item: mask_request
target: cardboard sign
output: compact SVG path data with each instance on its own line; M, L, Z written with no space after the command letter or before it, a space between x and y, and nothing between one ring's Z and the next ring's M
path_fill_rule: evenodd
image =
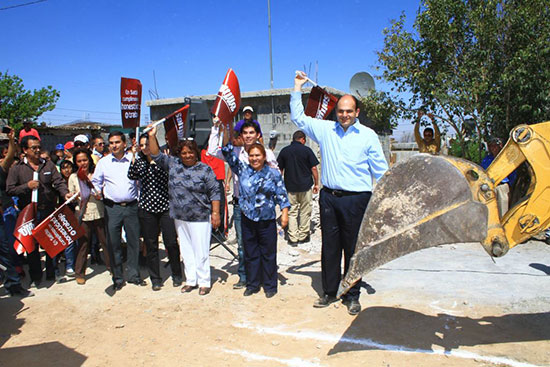
M137 79L126 78L122 77L121 80L121 115L123 128L137 128L140 124L140 114L141 104L142 86L141 82Z

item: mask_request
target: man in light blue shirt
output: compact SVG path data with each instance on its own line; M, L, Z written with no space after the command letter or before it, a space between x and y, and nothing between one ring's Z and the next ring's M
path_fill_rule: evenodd
M108 138L111 154L99 160L95 169L92 182L97 189L103 193L105 208L105 217L107 228L107 237L114 291L119 290L124 286L121 240L121 233L123 225L126 234L127 244L127 257L128 265L127 274L128 282L140 286L145 286L146 282L141 278L139 268L139 240L140 230L137 205L138 189L135 181L128 178L128 171L132 158L132 152L126 152L126 138L119 130L110 133Z
M344 255L345 263L344 273L348 270L350 260L354 252L359 230L373 187L373 178L379 180L388 168L378 136L373 130L361 124L357 118L359 111L356 98L350 95L345 95L339 99L336 109L338 121L327 121L305 116L301 95L301 88L307 81L305 76L297 75L290 102L291 120L302 131L320 146L321 156L321 182L323 186L320 196L321 228L322 234L322 284L324 294L314 303L314 307L321 308L337 301L336 295L342 275L341 266L342 251ZM358 282L344 297L343 301L351 315L357 315L361 309L359 301L360 289Z

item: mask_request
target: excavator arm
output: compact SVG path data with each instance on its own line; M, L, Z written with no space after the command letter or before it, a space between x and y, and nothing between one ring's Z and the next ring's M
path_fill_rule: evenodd
M512 129L509 140L487 170L469 161L454 157L419 154L404 162L394 165L377 184L363 218L355 251L346 275L339 285L338 297L345 293L368 272L392 260L418 250L445 244L469 242L480 242L490 256L499 257L507 253L509 249L524 241L550 226L550 122L533 125L520 125ZM495 190L498 184L525 161L530 164L531 180L526 195L500 218Z

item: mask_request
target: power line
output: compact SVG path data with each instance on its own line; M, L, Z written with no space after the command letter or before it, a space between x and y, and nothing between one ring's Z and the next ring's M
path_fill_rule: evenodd
M108 112L102 111L84 110L78 109L62 108L56 107L56 109L61 110L71 111L80 112L99 113L105 114L109 114L120 115L120 112Z
M35 1L26 3L15 5L10 6L6 7L0 8L0 11L3 10L13 9L14 8L26 6L35 4L47 1L48 0L37 0Z

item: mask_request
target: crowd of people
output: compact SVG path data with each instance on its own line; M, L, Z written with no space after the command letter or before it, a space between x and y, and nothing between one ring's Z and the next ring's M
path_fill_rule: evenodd
M233 182L233 220L238 246L238 279L233 289L244 289L243 296L251 296L263 289L267 298L277 295L277 240L279 229L288 227L288 244L293 246L310 241L311 193L320 193L322 245L322 275L323 293L313 307L325 307L336 301L336 293L342 276L341 261L343 255L345 272L354 251L360 224L371 194L373 179L379 180L388 167L376 134L358 121L358 101L349 94L339 99L336 109L337 121L318 120L305 115L300 91L306 80L298 74L290 102L291 118L298 128L291 144L283 149L277 159L271 149L264 147L260 124L252 118L253 108L247 105L243 110L244 117L230 133L216 117L207 144L202 154L193 138L181 139L177 145L163 149L158 144L155 127L140 137L128 139L121 131L110 131L106 141L100 136L79 135L50 152L42 150L39 134L26 123L20 134L18 155L15 134L11 130L0 168L0 188L4 218L0 261L6 268L4 286L12 295L29 296L33 293L22 286L23 264L27 264L31 287L39 287L44 277L39 247L24 257L16 254L13 248L13 221L5 218L30 203L33 190L38 189L37 223L50 214L69 197L79 192L82 175L91 181L92 192L88 201L78 202L73 208L86 234L54 258L46 257L46 279L59 282L74 276L78 285L85 285L88 257L97 263L104 264L111 275L114 290L118 291L128 283L140 286L148 285L140 270L140 254L144 252L152 289L157 292L164 286L160 272L159 237L162 233L174 287L181 287L181 293L197 291L204 296L211 292L211 281L209 255L212 232L223 226L225 191L229 189L224 166L229 166ZM355 315L360 311L358 283L343 299L349 313ZM317 169L318 160L306 143L306 137L319 144L322 164L321 191ZM65 270L59 266L62 255L65 259Z

